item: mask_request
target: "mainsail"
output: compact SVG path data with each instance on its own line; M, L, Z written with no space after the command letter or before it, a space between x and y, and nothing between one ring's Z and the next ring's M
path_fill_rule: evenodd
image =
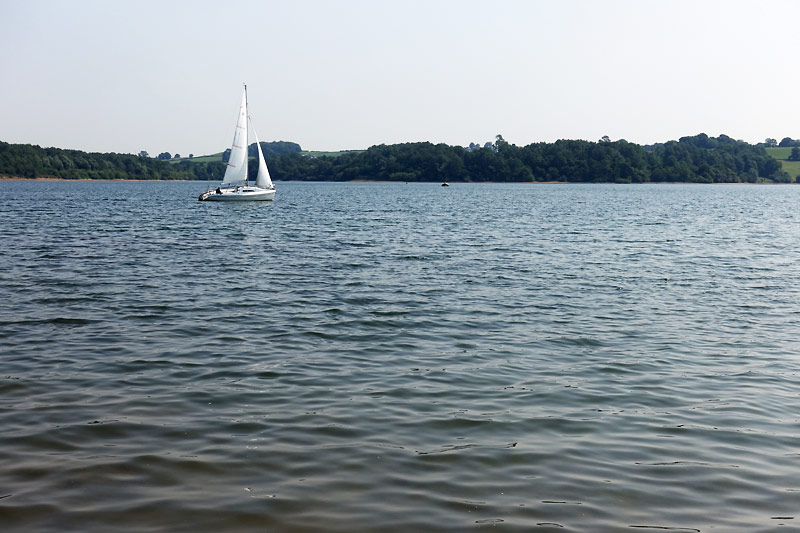
M247 181L247 107L246 86L243 92L239 115L234 135L230 156L222 183L223 184Z

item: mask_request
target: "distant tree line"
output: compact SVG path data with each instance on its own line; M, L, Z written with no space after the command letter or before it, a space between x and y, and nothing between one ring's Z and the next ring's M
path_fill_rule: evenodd
M406 181L477 181L522 182L544 181L637 183L654 182L752 183L760 181L789 182L791 177L782 171L780 162L768 155L763 145L753 145L722 135L716 138L701 134L661 144L642 146L622 140L612 141L606 136L597 142L578 140L560 140L553 143L538 143L520 147L506 142L499 134L494 142L480 147L473 143L469 148L424 142L374 146L364 151L343 153L337 156L312 157L301 155L299 144L285 142L261 143L273 178L280 180L331 181L370 180ZM205 162L193 160L172 161L127 154L101 154L0 142L0 174L30 178L49 176L70 179L166 179L221 180L226 165L221 161ZM251 174L255 175L257 162L250 160ZM254 143L248 150L255 156Z
M692 182L715 183L755 182L762 180L789 182L791 177L781 170L780 162L769 156L763 146L756 146L721 135L715 138L701 134L651 146L642 146L622 140L612 141L606 137L597 142L578 140L560 140L554 143L539 143L521 147L510 144L498 135L495 143L490 146L465 148L427 142L374 146L363 152L346 153L336 157L311 158L293 154L279 156L269 161L272 176L279 180L345 181L362 179L400 181L484 181L517 182L548 181L638 183L651 182Z
M145 150L136 155L111 153L88 153L83 151L54 148L42 148L35 145L11 144L0 141L0 175L28 178L51 177L65 179L139 179L144 180L161 179L184 180L222 180L226 166L223 161L197 162L191 160L169 161L181 156L164 152L152 159ZM272 143L261 143L265 157L286 153L301 152L299 144L280 141ZM255 156L255 142L250 146L250 150ZM250 172L257 173L257 167L253 166Z
M92 153L54 148L44 148L34 145L0 143L0 175L28 178L51 177L66 179L142 179L213 180L223 175L225 166L221 161L202 163L184 161L173 163L140 155L109 153Z
M788 137L784 137L779 144L776 139L770 138L765 139L765 143L761 143L758 145L770 148L777 147L800 147L800 140L795 140Z

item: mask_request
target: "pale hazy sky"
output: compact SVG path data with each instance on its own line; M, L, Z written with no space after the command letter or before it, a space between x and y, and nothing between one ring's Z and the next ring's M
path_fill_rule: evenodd
M375 144L423 141L461 145L492 140L498 134L516 145L561 139L597 140L604 135L646 145L704 132L757 142L767 138L800 137L800 65L796 57L800 40L800 1L503 0L225 1L0 0L0 140L101 152L206 154L224 150L232 139L242 82L247 82L251 114L261 139L294 141L311 150L361 149Z

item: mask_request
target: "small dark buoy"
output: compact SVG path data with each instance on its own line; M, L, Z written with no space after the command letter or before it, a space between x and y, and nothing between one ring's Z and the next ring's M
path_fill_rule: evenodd
M449 187L449 183L445 182L440 186L445 187Z

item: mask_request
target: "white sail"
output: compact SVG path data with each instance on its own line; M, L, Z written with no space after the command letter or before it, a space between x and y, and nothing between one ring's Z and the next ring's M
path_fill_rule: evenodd
M247 181L247 111L246 86L243 94L230 155L224 177L222 183L224 184Z
M254 135L257 148L258 158L258 171L255 185L260 188L269 189L273 188L273 184L270 177L268 169L266 165L261 147L258 138L257 134L253 128Z

